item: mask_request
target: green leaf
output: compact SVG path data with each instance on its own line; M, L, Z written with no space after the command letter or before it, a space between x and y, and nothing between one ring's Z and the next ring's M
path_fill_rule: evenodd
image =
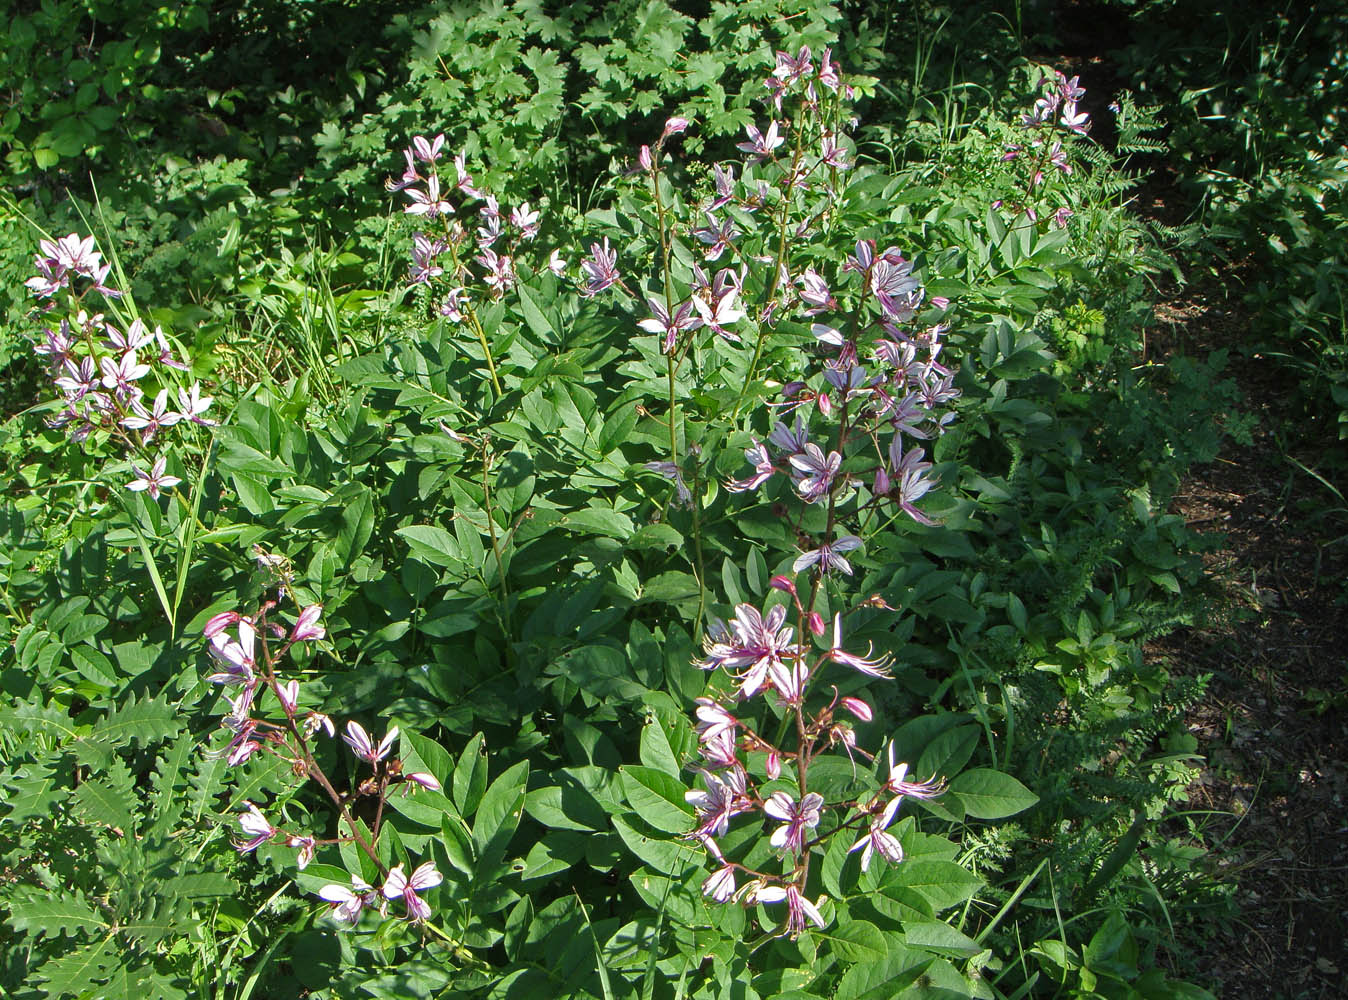
M977 876L955 863L943 861L906 861L894 866L881 888L884 893L892 886L914 890L928 900L936 910L945 909L963 902L973 897L983 885L983 881Z
M682 770L676 745L682 743L677 726L671 727L666 721L665 715L659 712L651 711L643 728L640 739L639 754L642 764L649 768L657 769L671 776L678 777Z
M622 817L613 816L611 822L630 851L644 863L660 873L681 876L692 867L700 864L705 854L704 850L681 838L668 837L654 832L644 832ZM634 813L630 819L637 820Z
M996 819L1011 816L1026 810L1038 802L1039 797L1010 775L988 768L979 768L962 773L950 784L950 793L959 798L969 816L985 819Z
M588 507L569 513L563 520L563 525L572 529L619 539L627 539L633 534L634 526L630 517L612 509L597 507Z
M218 468L223 472L243 475L264 480L289 478L295 476L295 470L285 464L240 441L229 440L221 442L218 460Z
M487 789L475 813L473 828L473 843L479 857L488 865L504 854L505 848L515 831L523 812L526 786L528 781L530 763L526 760L515 765L499 776Z
M978 943L953 927L939 921L905 921L903 925L904 938L909 947L950 957L963 958L971 957L980 953L982 949Z
M78 934L100 931L107 928L107 923L78 893L71 895L54 895L49 891L23 887L13 893L7 901L10 912L9 923L19 931L31 931L51 937L63 934L74 937Z
M133 833L134 821L129 807L130 803L121 792L110 787L102 781L94 779L83 782L76 791L78 810L82 815L95 822L119 830L124 834Z
M949 777L958 773L967 763L976 748L982 731L977 725L966 725L953 728L939 734L929 743L919 759L912 773L925 777Z
M534 297L534 293L522 282L514 286L519 299L521 311L526 323L534 334L546 344L557 345L561 343L561 339L552 324L542 311Z
M662 771L648 767L628 765L619 769L620 780L627 800L643 821L654 828L669 833L686 834L693 826L694 814L684 797L688 789L680 780Z
M484 749L485 736L479 732L469 742L462 753L455 767L452 780L452 796L462 815L471 816L477 808L486 786L487 773L487 758Z
M83 996L88 994L92 983L106 978L119 964L123 949L115 944L110 935L101 941L85 946L44 963L37 971L37 978L45 981L45 990L49 997L60 997L68 995ZM121 1000L105 993L109 1000Z
M885 935L873 924L864 920L855 920L818 935L832 941L835 949L844 959L853 962L868 962L884 960L889 950Z
M108 657L94 647L81 645L69 648L69 653L73 664L83 678L102 687L112 688L117 687L119 683L111 662Z
M459 566L462 562L458 542L453 534L442 528L429 525L415 525L397 529L394 533L407 541L413 554L417 557L437 566L446 567Z

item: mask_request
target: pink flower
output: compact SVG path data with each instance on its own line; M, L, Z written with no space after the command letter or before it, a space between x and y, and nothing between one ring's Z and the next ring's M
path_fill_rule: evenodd
M872 855L876 853L891 863L900 863L903 858L903 849L897 838L887 832L886 828L892 820L902 800L901 797L895 797L884 809L881 813L872 819L866 834L849 849L848 854L862 849L861 868L863 872L868 869Z
M845 696L840 699L840 704L858 719L863 722L872 722L873 715L872 710L868 703L861 699L853 696Z
M763 806L765 814L783 824L773 831L769 841L775 848L799 855L804 852L806 835L819 824L824 799L817 793L807 793L798 804L788 792L778 791L771 796Z
M710 209L704 212L708 224L702 228L693 231L693 235L700 241L707 245L708 249L704 253L704 259L710 262L718 261L725 250L731 248L732 242L739 233L730 217L718 222Z
M298 848L297 866L300 871L304 870L313 858L316 847L316 840L311 836L298 836L290 835L286 842L287 846Z
M194 382L189 390L178 389L179 411L182 417L202 426L214 426L216 422L202 416L209 408L213 401L213 397L200 395L200 384Z
M728 341L739 342L741 337L724 328L746 317L745 312L734 305L739 291L737 287L728 287L717 297L713 291L714 300L710 301L701 295L695 296L692 301L704 324Z
M375 889L358 876L352 876L352 888L332 883L322 887L318 893L323 899L333 904L332 914L335 919L353 925L357 923L364 907L373 905L372 898L375 893Z
M765 445L754 438L751 447L745 449L745 457L754 467L754 474L745 480L727 480L726 487L728 491L737 493L755 490L770 478L776 471Z
M520 206L512 211L510 217L511 224L520 230L522 237L527 240L532 240L538 235L540 212L531 210L528 202L523 202Z
M807 46L802 46L794 57L786 52L776 51L776 65L772 75L789 86L812 72L811 49Z
M444 134L440 134L429 140L422 136L415 136L412 141L411 151L414 156L424 162L433 164L438 158L443 147L445 138Z
M908 766L905 762L896 765L893 741L888 746L888 755L889 775L883 789L900 798L906 796L930 800L943 794L945 789L944 782L934 778L924 782L914 782L906 780Z
M667 121L663 130L658 144L662 144L667 139L673 136L681 134L687 130L691 123L689 119L679 116L672 116Z
M387 757L399 735L398 727L393 727L376 747L367 731L357 722L350 720L343 738L357 756L373 765Z
M831 90L836 91L840 84L840 77L837 69L831 60L831 48L825 48L821 58L818 74L819 83Z
M832 451L826 457L818 446L812 443L806 443L802 453L791 455L789 462L795 471L797 492L808 503L815 503L827 494L841 467L841 454Z
M243 616L233 611L226 611L218 614L209 619L203 630L203 636L208 639L212 638L226 628L243 620Z
M415 783L430 790L436 791L440 791L442 786L439 780L433 775L427 772L412 772L404 775L404 780Z
M733 735L740 724L738 719L712 699L707 697L699 697L694 700L697 704L696 715L698 720L697 727L700 742L710 742L725 732Z
M774 150L783 144L784 138L779 134L778 123L774 120L769 123L766 132L762 132L753 125L746 125L745 130L749 141L737 144L737 148L746 153L751 154L751 162L758 162L767 157L771 156Z
M181 478L166 474L166 461L164 456L160 455L154 462L148 473L133 464L132 468L137 478L127 485L127 489L136 492L146 491L152 499L156 499L160 496L161 490L173 488L181 483Z
M403 209L406 214L424 215L428 218L434 218L440 215L453 213L453 206L442 198L438 175L432 174L426 182L426 190L409 189L405 192L412 202Z
M690 301L679 304L671 315L662 302L655 298L651 298L647 301L654 317L638 321L638 326L651 333L664 336L663 353L672 354L680 333L696 329L703 325L703 321L692 315L694 303Z
M252 622L244 617L237 620L239 638L231 641L223 632L224 625L211 634L211 653L223 667L223 671L209 676L207 680L214 683L229 684L242 684L253 682L255 665L254 652L256 630Z
M384 897L392 901L401 896L406 907L408 919L418 923L429 918L432 912L431 907L417 894L439 885L443 879L433 863L428 861L417 868L410 877L404 875L402 865L398 865L391 869L382 889Z
M235 843L236 849L243 853L251 852L269 840L278 832L276 828L270 825L255 805L245 800L244 804L248 810L239 816L239 824L245 834L252 839Z
M853 573L852 567L842 553L862 547L862 541L854 535L845 535L831 543L823 543L819 548L802 553L793 563L793 571L799 573L811 566L818 566L821 575L835 569L850 577Z
M745 795L746 781L744 773L737 769L731 769L718 775L706 770L701 771L706 784L706 790L695 789L685 792L685 800L698 810L699 825L691 835L705 840L714 836L724 836L728 829L729 820L735 815L748 810L751 806Z
M290 641L294 642L322 640L325 636L325 628L318 622L323 610L322 604L314 604L306 607L302 610L291 633Z
M589 298L614 285L619 279L619 273L616 267L617 253L610 248L608 237L604 237L602 245L598 243L591 244L591 257L581 262L582 273L586 280L586 287L582 289L582 294Z
M768 886L757 888L752 895L752 901L770 905L785 900L788 907L787 929L794 935L803 932L807 918L820 928L826 927L826 923L817 906L801 894L795 884L784 888L780 886Z
M842 647L841 612L834 615L833 645L829 652L829 656L832 661L851 667L866 675L877 678L886 679L892 676L887 668L891 658L886 654L876 658L868 658L872 648L868 644L867 657L858 656L845 651Z
M297 708L299 689L299 681L294 678L284 684L278 684L276 693L287 715L293 715Z
M102 381L103 388L112 389L125 396L133 391L133 383L150 372L148 365L138 363L134 350L123 354L116 362L110 357L100 358L100 368L103 374Z

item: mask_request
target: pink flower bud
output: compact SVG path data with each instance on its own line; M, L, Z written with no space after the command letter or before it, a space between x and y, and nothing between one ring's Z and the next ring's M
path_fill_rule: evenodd
M291 639L296 642L303 641L320 640L325 637L325 628L318 621L323 609L321 604L314 604L304 608L301 612L292 633Z
M277 691L280 700L288 715L293 715L296 709L298 699L299 681L292 679L283 685L279 685Z
M671 136L680 134L687 130L691 123L689 119L679 116L673 116L668 119L664 127L661 138L662 140Z
M442 786L440 782L431 774L424 772L414 772L405 775L406 780L417 784L434 791L440 791Z
M646 145L641 145L638 160L641 168L646 171L651 171L653 167L653 161L650 148Z
M816 402L820 412L826 418L831 416L833 408L832 402L828 393L822 393L817 397Z
M814 636L821 636L825 633L826 627L822 616L817 612L810 612L807 618L807 625Z
M881 467L876 470L873 488L873 493L878 496L883 496L889 494L891 487L891 483L885 468Z
M766 764L766 772L770 780L775 780L780 777L781 769L780 753L774 749L768 753Z
M948 298L940 296L935 296L930 299L931 304L938 308L943 310L948 308L950 300Z
M788 577L781 575L777 575L772 578L770 582L770 586L775 589L789 593L794 596L797 592L794 582Z
M872 709L866 702L858 698L850 696L846 696L840 699L840 703L845 708L859 720L865 722L870 722L873 717Z
M218 614L209 619L203 630L204 637L210 638L221 632L226 628L241 621L243 616L233 611Z

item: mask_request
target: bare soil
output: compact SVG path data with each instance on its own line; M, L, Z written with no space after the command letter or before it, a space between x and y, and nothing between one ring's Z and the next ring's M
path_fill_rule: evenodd
M1338 1000L1348 995L1348 818L1348 528L1348 450L1325 420L1296 410L1310 396L1297 370L1265 356L1233 353L1227 372L1243 390L1246 411L1258 416L1253 447L1229 441L1216 462L1194 470L1178 491L1172 509L1215 544L1205 556L1213 598L1207 620L1149 644L1146 652L1182 675L1211 675L1209 692L1187 720L1207 764L1189 790L1191 810L1212 810L1199 821L1215 876L1234 890L1235 917L1216 917L1199 933L1199 958L1186 974L1222 997L1256 1000ZM1231 299L1218 287L1182 289L1157 311L1166 326L1150 350L1198 356L1247 341L1251 318L1240 308L1238 275L1227 281Z

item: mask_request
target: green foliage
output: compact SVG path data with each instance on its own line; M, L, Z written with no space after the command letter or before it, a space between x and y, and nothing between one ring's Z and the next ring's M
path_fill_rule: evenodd
M122 5L54 3L23 12L0 64L30 79L0 134L21 206L5 203L0 255L12 328L38 337L24 290L34 238L18 211L56 234L92 228L128 272L131 298L200 357L194 375L215 380L221 425L182 446L182 489L167 500L128 499L101 442L75 449L28 411L4 426L0 580L11 632L0 662L0 911L14 942L0 952L0 984L17 996L324 996L823 997L1044 995L1201 996L1153 971L1166 917L1202 880L1201 848L1157 837L1193 774L1182 714L1204 691L1142 657L1142 643L1199 615L1200 558L1168 502L1185 468L1215 455L1233 398L1216 362L1136 368L1155 279L1175 272L1166 248L1189 235L1143 224L1127 209L1139 158L1159 153L1156 112L1122 95L1115 149L1068 140L1074 174L1027 187L1024 162L1003 160L1037 69L1008 57L1008 74L971 73L983 88L930 90L940 31L911 48L916 8L848 20L832 4L762 1L688 9L661 3L443 5L385 13L326 3L123 16ZM943 360L963 394L957 418L929 447L941 489L922 503L935 527L841 511L866 538L849 585L821 584L821 609L843 612L872 595L898 612L848 615L849 636L896 656L894 684L848 676L843 688L876 704L875 720L855 726L856 747L892 746L916 776L949 782L939 799L907 801L893 827L905 860L862 868L843 818L830 814L808 881L826 925L780 937L780 909L714 904L686 790L698 745L688 712L717 686L693 664L710 619L762 601L805 544L834 527L815 511L788 521L794 491L778 479L762 495L730 493L746 447L769 432L781 388L820 360L807 322L743 327L747 344L701 338L674 370L654 338L634 333L644 297L690 296L709 167L752 122L776 50L830 44L867 99L876 120L855 141L833 120L852 161L821 209L795 193L758 211L735 207L745 304L773 298L776 258L834 273L859 238L900 245L929 294L951 299ZM285 589L281 613L321 602L325 639L291 653L305 711L401 730L400 767L439 782L345 818L284 754L228 765L223 698L204 680L201 629L215 613L255 607ZM448 320L426 287L406 288L403 259L412 224L389 215L381 185L410 136L441 132L503 204L545 208L541 243L573 260L590 241L609 237L637 301L578 297L571 281L522 262L513 292L476 301L476 331ZM313 893L424 860L445 876L425 929L367 907L347 931ZM277 838L240 857L230 840L247 805L322 840L308 868ZM812 769L812 787L855 799L879 794L884 766L838 751ZM677 111L696 120L656 184L616 170ZM364 794L342 744L318 739L314 756L345 808ZM42 47L47 32L82 38L93 98L66 72L77 54ZM724 841L756 867L778 860L745 824ZM673 460L692 506L648 463ZM779 166L737 167L744 182L778 182Z

